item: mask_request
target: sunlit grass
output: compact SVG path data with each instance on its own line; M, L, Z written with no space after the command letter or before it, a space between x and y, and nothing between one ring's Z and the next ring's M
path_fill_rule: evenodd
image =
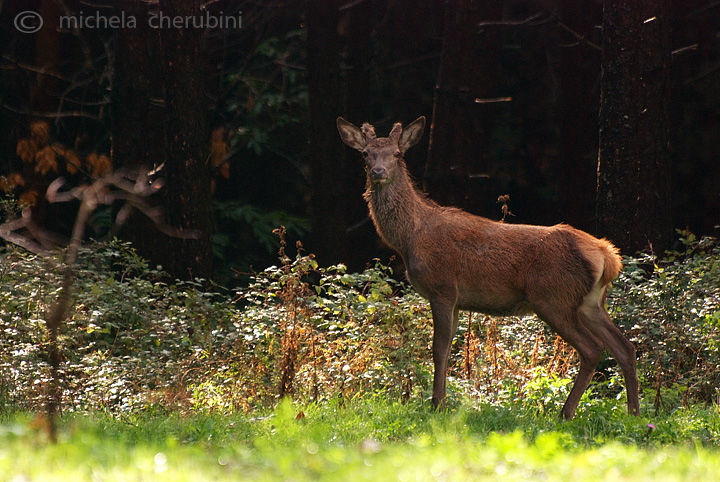
M573 422L559 422L554 415L541 415L520 405L503 408L461 404L437 414L421 403L398 404L377 396L342 404L336 402L305 406L282 403L272 412L243 415L198 414L182 416L175 414L136 415L114 418L103 415L69 414L62 419L58 444L49 444L41 427L26 414L5 415L0 426L0 481L184 481L237 480L270 481L286 480L349 481L372 480L405 481L532 480L569 481L716 480L720 469L720 415L715 408L677 411L661 418L629 417L620 408L605 401L586 408Z

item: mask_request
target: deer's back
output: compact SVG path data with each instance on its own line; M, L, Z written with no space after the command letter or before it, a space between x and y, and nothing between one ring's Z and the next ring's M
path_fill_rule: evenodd
M534 301L561 293L572 303L579 304L595 283L592 265L583 251L601 241L567 225L545 226L504 224L450 208L438 208L434 215L427 217L418 227L405 259L410 281L420 294L430 299L440 296L455 297L459 308L493 314L518 314L534 311Z

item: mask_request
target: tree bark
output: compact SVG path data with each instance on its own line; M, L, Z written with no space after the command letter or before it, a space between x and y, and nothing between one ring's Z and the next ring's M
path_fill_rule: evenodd
M497 107L492 104L474 101L494 97L499 36L498 28L490 28L478 34L478 24L481 19L497 21L502 17L503 1L494 0L481 7L477 0L452 0L447 2L442 53L435 93L429 148L424 180L424 188L432 198L442 204L458 206L472 211L485 204L480 197L490 195L477 187L477 180L487 176L487 135Z
M209 278L212 273L212 251L211 247L212 217L209 167L207 163L207 145L209 138L205 124L206 104L203 95L204 89L202 60L200 48L202 28L161 28L161 41L164 57L165 113L164 117L165 139L165 172L167 183L164 194L169 226L187 234L194 233L195 238L174 236L164 239L158 235L158 256L164 250L164 269L173 276L184 279ZM159 4L163 14L172 17L200 16L203 0L190 0L181 2L170 0L160 0Z
M147 22L141 21L133 29L120 29L116 32L115 41L112 90L111 94L112 154L114 165L129 168L144 167L150 169L162 163L165 157L164 146L163 110L159 103L163 96L163 85L162 67L157 60L160 53L159 30L150 28ZM127 0L123 8L125 12L141 19L148 18L148 4L142 0Z
M140 21L134 29L121 29L116 32L115 39L111 101L111 121L112 143L111 154L113 166L130 170L140 169L149 170L158 166L165 160L164 135L164 112L161 102L163 98L163 67L157 60L161 54L159 31L150 27L146 21ZM140 255L149 260L154 265L166 263L166 250L157 239L162 236L154 222L143 213L134 211L120 228L119 237L132 243ZM123 7L124 11L142 19L148 18L148 4L141 0L130 0ZM161 196L145 201L154 205L162 202Z
M600 72L601 52L590 45L576 39L564 29L559 30L552 53L556 59L558 91L557 100L558 125L559 129L558 162L552 169L558 185L558 205L562 221L584 230L590 231L594 230L597 177L598 125L599 92L598 83ZM602 7L590 2L579 2L575 0L561 0L559 8L559 20L575 33L592 42L601 42L593 39L593 34L602 17Z
M372 122L370 90L370 72L372 60L373 47L371 38L373 9L372 2L364 1L353 5L344 12L346 28L342 31L345 35L345 57L347 68L345 72L345 108L342 116L347 119L353 119L355 123ZM351 271L362 271L369 260L376 256L378 239L374 226L368 217L368 207L361 194L364 189L366 178L362 168L362 159L355 153L351 153L345 162L348 167L346 178L346 187L348 195L343 198L346 200L345 213L348 222L347 235L354 241L348 244L345 262Z
M650 248L658 254L669 248L672 236L670 173L669 118L668 110L670 89L669 75L671 55L669 14L670 0L605 0L603 16L603 47L600 108L597 213L597 233L609 238L627 254Z
M344 262L347 254L347 230L346 199L349 194L346 188L347 171L343 148L335 126L342 104L342 87L340 74L339 39L337 34L340 2L336 0L319 2L308 2L306 13L308 78L310 129L309 150L312 190L312 225L314 241L312 248L321 264Z

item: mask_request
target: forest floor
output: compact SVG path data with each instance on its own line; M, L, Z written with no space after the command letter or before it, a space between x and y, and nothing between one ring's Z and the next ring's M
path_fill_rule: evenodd
M18 482L35 481L209 481L213 480L292 481L427 481L519 480L570 481L715 481L720 470L720 411L716 408L683 408L661 416L629 417L615 399L589 401L572 422L560 422L555 414L539 415L517 404L511 407L478 406L466 401L437 414L423 402L397 403L375 396L343 403L333 402L303 406L285 401L269 412L230 415L159 413L113 417L102 414L67 414L62 416L56 445L48 442L41 420L24 413L6 414L0 417L0 480Z

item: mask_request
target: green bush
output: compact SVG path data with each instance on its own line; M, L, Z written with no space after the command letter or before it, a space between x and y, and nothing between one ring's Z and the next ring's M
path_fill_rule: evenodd
M657 409L667 400L669 407L676 406L675 402L688 403L698 401L709 403L718 400L720 381L720 352L720 244L713 238L696 239L691 233L681 233L685 251L670 254L660 261L649 255L625 259L625 269L615 283L608 300L611 315L631 338L638 350L640 376L645 382L645 392L654 398L654 404Z
M432 376L431 349L432 323L428 304L404 283L396 281L390 268L378 263L361 273L348 273L343 265L320 268L312 257L299 254L292 261L281 250L281 263L254 275L251 284L234 295L204 281L168 284L163 274L151 269L128 244L116 241L84 247L76 267L72 309L61 331L63 401L66 409L121 411L141 408L151 410L251 410L275 405L279 396L307 402L335 399L339 403L376 393L400 401L429 397ZM687 236L685 252L658 261L650 257L626 258L626 268L610 293L608 303L612 316L637 345L644 406L671 409L685 403L716 401L720 311L720 248L714 239L696 240ZM451 406L469 398L493 405L510 406L519 404L535 415L556 412L564 400L577 363L574 352L535 317L497 318L464 313L451 355L449 393ZM42 406L48 385L48 337L44 319L58 295L61 276L59 258L44 258L7 247L0 258L0 408L34 409ZM615 372L615 362L609 357L600 365L600 382L584 397L580 410L592 409L598 397L624 396L622 380Z

